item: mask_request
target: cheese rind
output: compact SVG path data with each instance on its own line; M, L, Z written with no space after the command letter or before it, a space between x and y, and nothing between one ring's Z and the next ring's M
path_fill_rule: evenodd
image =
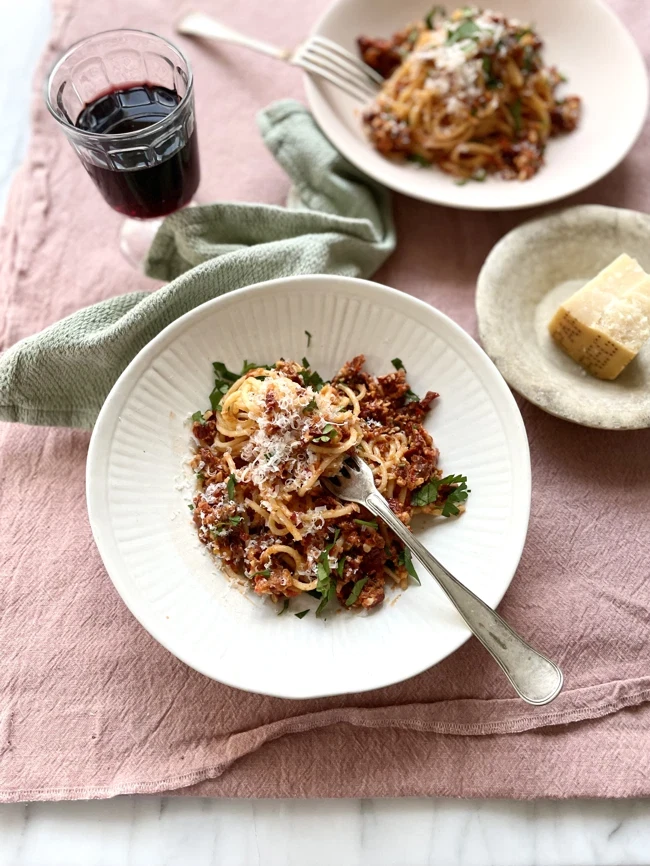
M633 258L624 253L562 304L549 324L549 330L556 343L574 360L595 377L610 380L616 378L636 355L643 344L650 336L650 278Z

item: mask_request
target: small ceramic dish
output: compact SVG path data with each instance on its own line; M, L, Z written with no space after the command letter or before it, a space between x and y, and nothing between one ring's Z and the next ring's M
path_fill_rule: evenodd
M650 271L650 216L638 212L596 205L585 205L564 210L529 222L507 234L491 251L479 275L476 301L480 338L486 351L510 385L529 400L549 413L585 426L607 429L636 429L650 427L650 345L646 345L615 381L603 381L589 375L553 342L547 326L559 304L624 251L636 259L646 271Z

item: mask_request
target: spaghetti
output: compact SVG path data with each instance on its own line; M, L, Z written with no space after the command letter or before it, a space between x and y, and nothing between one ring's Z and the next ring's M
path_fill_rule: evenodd
M429 391L422 400L410 390L401 361L394 359L395 372L378 378L363 371L363 355L346 364L330 382L324 382L308 363L281 360L269 368L246 363L240 375L230 372L220 361L214 364L216 379L209 410L192 415L195 446L192 463L199 485L191 507L199 538L231 574L251 582L256 593L285 601L307 591L320 599L319 613L335 598L346 607L372 608L383 600L386 577L404 589L410 575L418 579L403 545L362 506L337 500L319 481L338 472L348 453L357 452L372 467L376 483L399 518L408 525L414 512L448 516L462 512L468 494L465 476L443 477L437 466L438 452L422 422L436 394Z
M555 67L545 67L541 55L542 41L532 28L492 10L481 11L476 7L463 7L447 17L443 8L437 7L423 20L394 35L391 40L360 37L358 41L363 60L387 78L374 102L364 111L364 125L372 145L384 155L438 166L461 181L486 179L487 174L498 174L505 179L530 179L543 164L545 147L550 137L577 128L582 103L576 95L559 100L555 93L563 78Z

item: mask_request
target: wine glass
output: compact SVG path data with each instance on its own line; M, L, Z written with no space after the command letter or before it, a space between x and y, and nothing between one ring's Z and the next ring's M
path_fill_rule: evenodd
M53 67L46 84L46 101L48 109L60 125L86 170L108 204L127 217L121 229L120 248L134 266L142 268L150 245L163 217L189 204L198 186L200 175L192 74L188 61L176 47L164 38L145 31L122 29L102 32L81 40L68 49Z

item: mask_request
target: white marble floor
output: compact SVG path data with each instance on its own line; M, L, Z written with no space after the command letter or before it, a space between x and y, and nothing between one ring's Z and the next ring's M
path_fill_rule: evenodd
M650 801L603 801L537 802L433 800L244 801L154 797L123 797L108 801L0 805L0 866L187 866L292 866L425 866L629 866L650 863ZM30 82L35 62L49 33L49 0L0 0L4 23L0 31L0 115L3 119L3 133L0 139L0 210L4 205L11 175L19 164L27 144Z

